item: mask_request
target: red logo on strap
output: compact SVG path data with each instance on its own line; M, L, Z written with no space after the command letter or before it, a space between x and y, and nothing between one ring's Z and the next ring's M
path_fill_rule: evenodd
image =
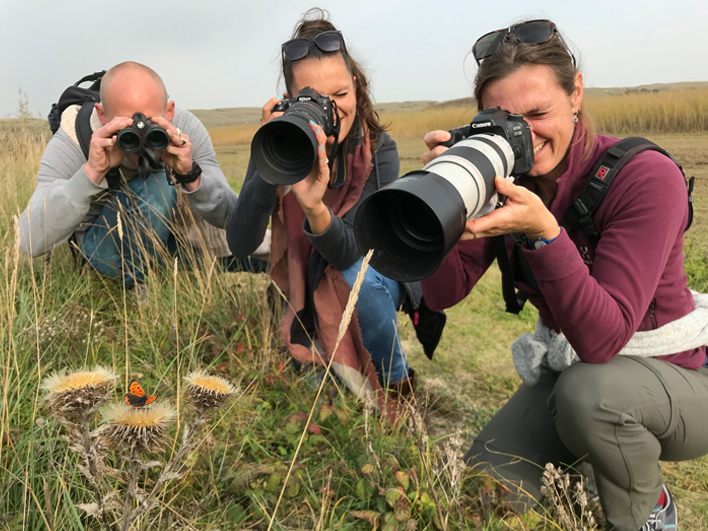
M609 170L609 168L604 166L600 166L600 167L594 176L604 181L604 179Z

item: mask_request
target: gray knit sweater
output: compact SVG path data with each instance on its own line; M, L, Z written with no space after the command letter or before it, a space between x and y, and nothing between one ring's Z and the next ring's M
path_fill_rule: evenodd
M100 184L94 184L83 171L86 158L70 131L63 122L61 129L50 140L41 159L36 188L25 211L20 216L19 223L20 249L29 256L40 256L65 241L73 234L80 238L97 217L112 193L108 188L105 180ZM173 124L190 136L193 156L203 171L198 189L191 192L182 189L191 207L212 225L223 228L229 214L236 204L237 196L227 182L218 164L208 131L191 112L175 108ZM138 173L125 162L121 170L125 178L131 179Z

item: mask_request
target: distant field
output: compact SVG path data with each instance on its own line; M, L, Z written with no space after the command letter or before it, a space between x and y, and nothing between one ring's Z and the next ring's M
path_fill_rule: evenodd
M192 111L209 129L213 128L249 124L256 124L260 121L261 109L257 107L237 107L206 110L197 109ZM678 90L701 89L708 89L708 81L703 82L684 82L665 84L652 84L633 87L593 88L585 88L585 98L597 98L605 96L618 96L628 94L647 94ZM378 103L376 107L379 113L384 114L403 113L427 110L438 110L453 107L464 107L477 108L472 97L464 97L458 99L441 102L430 100Z

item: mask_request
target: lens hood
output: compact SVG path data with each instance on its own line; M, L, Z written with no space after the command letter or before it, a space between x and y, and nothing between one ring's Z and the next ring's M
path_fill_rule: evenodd
M410 173L368 197L357 211L354 227L356 241L361 253L365 254L371 249L375 249L370 263L376 271L392 279L400 281L415 281L423 279L433 273L462 235L466 221L464 201L457 189L446 179L434 173L421 170Z
M251 144L251 157L256 168L265 179L275 184L286 185L297 183L303 179L311 172L316 160L318 144L316 136L310 125L308 117L301 114L288 112L282 116L273 119L261 127L255 134Z

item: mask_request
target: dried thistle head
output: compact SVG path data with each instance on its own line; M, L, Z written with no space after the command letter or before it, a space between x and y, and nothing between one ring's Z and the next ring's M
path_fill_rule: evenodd
M161 446L166 434L167 427L176 417L176 410L169 403L162 403L146 408L134 408L123 403L114 403L109 405L102 411L103 417L108 422L96 430L95 434L104 436L114 448L129 450L131 454L136 453L153 452L161 450Z
M41 384L46 393L45 398L49 405L49 413L60 420L75 424L84 421L88 421L94 415L98 408L110 399L112 390L118 377L114 372L106 368L98 366L91 370L85 369L69 373L63 370L53 373Z
M209 375L204 371L199 370L192 372L185 377L187 385L185 392L187 401L193 404L198 411L202 412L209 409L222 407L236 392L238 389L227 380L221 377Z

